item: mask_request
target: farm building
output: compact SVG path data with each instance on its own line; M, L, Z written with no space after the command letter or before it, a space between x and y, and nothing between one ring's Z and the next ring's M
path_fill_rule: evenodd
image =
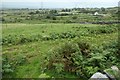
M95 12L94 15L99 15L99 13L97 12Z
M97 12L96 12L92 15L97 16L107 16L104 14L100 14Z

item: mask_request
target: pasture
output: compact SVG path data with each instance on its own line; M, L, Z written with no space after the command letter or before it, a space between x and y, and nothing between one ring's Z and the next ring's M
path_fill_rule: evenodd
M83 8L61 9L30 9L26 8L20 9L5 9L1 10L2 15L0 21L2 21L2 39L1 43L2 47L2 73L3 78L72 78L77 79L77 78L85 80L89 79L93 74L99 71L99 72L103 72L104 70L109 68L114 65L120 68L120 57L118 41L118 23L119 25L118 18L118 9L117 7L114 7L110 8ZM95 15L96 11L99 14Z
M103 54L103 47L112 43L117 42L118 38L118 34L116 25L108 25L88 24L64 24L60 23L56 24L52 23L42 24L16 24L10 23L12 24L3 24L2 32L3 39L2 37L3 43L3 57L7 58L8 62L7 67L9 69L7 73L7 70L3 76L3 77L7 77L24 78L29 78L50 77L63 77L70 78L68 77L76 78L80 77L78 76L74 73L70 72L58 73L53 69L54 70L48 70L43 73L42 71L45 59L45 57L49 56L48 53L51 50L59 47L65 43L68 42L76 43L79 42L86 42L90 44L91 50L95 50L93 49L96 48L97 48L101 50L100 54ZM111 67L109 66L115 64L119 66L120 65L119 62L115 62L119 60L117 59L113 60L112 62L108 60L108 64L111 64L109 65L104 65L106 69L106 67ZM113 57L115 58L115 54L118 54L114 52L113 53L111 52L110 54L106 54L110 56L114 53ZM92 51L91 52L88 54L92 54ZM96 52L96 54L100 51ZM101 68L99 67L99 69L103 69ZM90 73L89 73L90 75L92 74ZM9 67L8 65L9 63Z

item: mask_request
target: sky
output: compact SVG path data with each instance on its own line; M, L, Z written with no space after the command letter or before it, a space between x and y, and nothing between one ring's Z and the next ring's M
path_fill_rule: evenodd
M84 8L88 7L92 8L96 7L100 8L101 7L113 7L118 6L118 4L119 0L23 0L25 1L21 0L1 0L2 2L2 7L5 8L73 8L77 7L78 9L78 7L83 8L84 6Z

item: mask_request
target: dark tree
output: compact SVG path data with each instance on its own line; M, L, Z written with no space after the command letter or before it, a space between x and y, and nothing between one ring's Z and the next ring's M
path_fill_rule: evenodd
M31 15L35 13L33 12L28 13Z
M37 10L36 13L37 14L41 13Z
M105 8L102 7L101 10L103 12L105 12Z

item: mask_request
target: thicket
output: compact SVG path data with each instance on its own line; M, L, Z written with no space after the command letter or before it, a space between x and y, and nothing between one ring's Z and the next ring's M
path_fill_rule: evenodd
M46 72L48 70L54 70L56 73L61 74L64 72L68 72L76 75L79 77L84 77L86 79L90 78L95 72L100 71L102 72L103 70L112 66L112 65L116 65L119 66L120 61L118 57L118 52L117 52L118 50L117 43L116 41L108 45L109 44L104 44L104 46L100 47L90 46L92 45L86 42L81 41L79 42L74 43L72 42L68 42L62 45L58 45L58 47L50 50L51 51L48 51L47 55L46 55L44 63L42 68L43 72Z
M16 67L22 65L26 62L27 62L26 56L24 56L20 54L15 57L16 58L10 59L6 56L6 55L5 53L2 57L2 77L4 78L8 77L11 78L12 77L12 73L14 73L16 69Z
M58 74L62 74L65 75L62 73L67 72L73 74L79 77L82 77L86 79L90 78L95 72L100 71L102 72L105 69L109 68L113 65L117 65L120 69L120 60L119 46L117 41L114 41L110 43L106 43L101 46L97 47L99 46L91 45L90 43L82 41L77 41L79 42L67 42L63 44L59 45L56 47L48 51L44 56L43 62L40 67L40 68L43 74L44 73L48 70L52 70L56 73ZM17 66L20 65L24 64L27 60L26 58L27 57L20 54L15 57L15 58L11 60L12 59L7 58L7 56L3 55L2 62L2 69L3 77L6 77L4 76L9 75L14 72Z
M100 34L104 33L109 34L110 33L117 32L118 31L118 27L114 25L108 25L104 26L101 26L97 28L88 29L89 33L96 34Z
M5 45L10 45L8 44L14 45L21 44L29 42L38 41L43 40L41 41L45 40L44 41L50 40L61 39L71 38L75 38L75 37L80 35L76 35L76 34L69 31L69 32L58 33L54 33L54 32L49 34L49 35L44 36L39 34L30 36L29 37L24 35L12 35L4 36L2 39L2 43L0 44Z

